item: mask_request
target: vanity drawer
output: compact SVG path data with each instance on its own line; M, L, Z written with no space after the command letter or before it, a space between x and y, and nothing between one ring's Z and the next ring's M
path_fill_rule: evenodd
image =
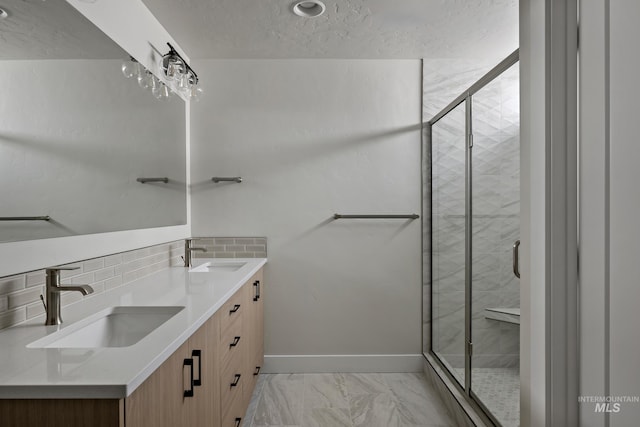
M223 369L220 379L220 386L221 404L223 419L230 408L239 401L242 404L243 388L244 381L242 367L243 366L241 357L231 360L227 367ZM234 386L231 384L237 384Z
M243 413L242 409L242 399L236 399L231 405L226 414L222 416L222 420L221 427L239 427L245 414Z
M243 286L224 304L220 310L220 335L223 336L233 322L242 317L243 313L246 309L245 304L245 287Z
M232 360L241 358L242 354L246 346L246 338L243 334L243 318L238 318L228 326L227 330L221 335L219 354L220 367L224 370Z

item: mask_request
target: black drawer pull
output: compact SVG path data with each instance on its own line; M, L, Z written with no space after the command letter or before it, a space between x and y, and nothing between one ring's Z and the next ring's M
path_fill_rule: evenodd
M230 347L234 347L237 346L241 338L240 336L235 336L233 341L230 345Z
M233 309L230 310L230 314L232 314L236 312L240 309L241 305L239 304L235 304L233 308Z
M242 418L235 418L235 422L234 427L239 427L241 422Z
M202 359L201 354L202 354L201 350L193 350L192 353L192 358L198 357L198 377L193 379L194 386L201 386L202 384L202 362L201 364Z
M189 366L190 368L190 388L186 390L184 390L184 392L183 396L186 397L193 397L194 395L194 376L193 359L184 359L183 366Z
M260 298L260 282L261 281L257 280L253 283L253 285L255 289L255 294L253 298L253 301L258 301Z
M261 368L260 366L257 366L253 375L255 376L259 375Z
M235 374L234 379L234 380L230 385L230 387L234 387L237 386L240 380L241 376L241 374Z

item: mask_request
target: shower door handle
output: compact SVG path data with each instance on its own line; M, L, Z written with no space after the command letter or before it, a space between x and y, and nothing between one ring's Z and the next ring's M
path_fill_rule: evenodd
M519 250L520 240L516 240L513 245L513 269L514 275L518 278L520 278L519 265Z

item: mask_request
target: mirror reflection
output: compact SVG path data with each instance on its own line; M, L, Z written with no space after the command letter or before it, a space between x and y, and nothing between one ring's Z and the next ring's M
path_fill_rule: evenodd
M25 240L185 224L186 220L186 198L185 103L176 95L157 98L151 88L142 88L137 79L125 78L122 64L129 61L129 55L65 1L5 0L0 6L7 16L0 20L0 198L0 242ZM20 220L21 217L46 217L50 220ZM168 178L143 183L140 178Z

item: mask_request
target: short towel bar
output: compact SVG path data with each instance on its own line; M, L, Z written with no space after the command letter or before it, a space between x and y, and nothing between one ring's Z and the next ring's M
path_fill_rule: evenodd
M336 219L413 219L418 219L420 215L416 214L396 215L352 215L334 214L333 218Z
M168 183L169 181L170 180L166 177L161 177L157 178L137 178L137 180L136 181L145 184L143 183L154 182L159 182Z
M214 183L223 182L232 182L241 183L242 181L242 177L212 177L212 179L211 179Z
M52 217L48 216L34 216L30 217L27 216L23 217L0 217L0 221L50 221Z

